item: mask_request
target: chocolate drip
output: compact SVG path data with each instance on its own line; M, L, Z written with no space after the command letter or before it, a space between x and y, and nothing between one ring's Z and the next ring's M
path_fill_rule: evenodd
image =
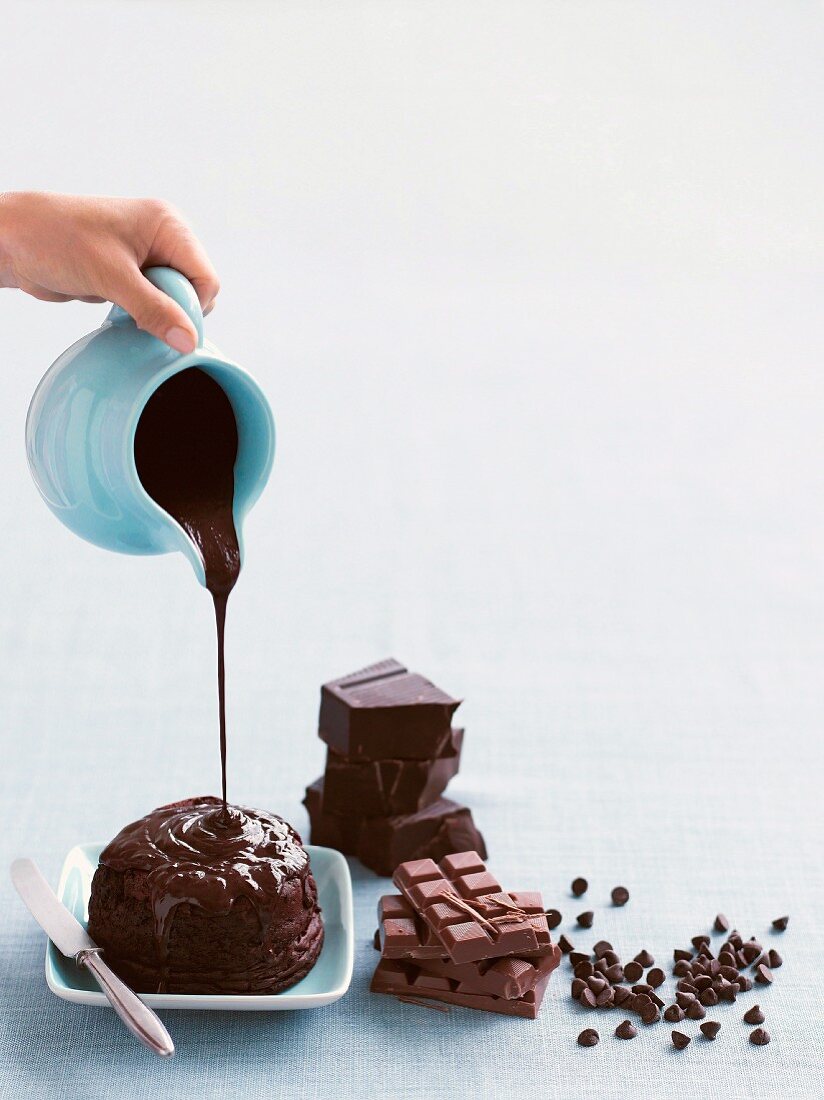
M234 492L234 468L238 446L237 426L232 406L221 386L201 369L189 368L170 378L155 391L142 413L136 429L134 449L137 472L147 493L180 524L200 552L204 567L206 586L213 598L217 636L217 666L223 813L227 815L225 677L225 620L228 597L240 573L240 549L233 514Z
M179 905L197 906L216 914L226 914L240 898L246 898L255 909L262 932L266 929L267 916L286 879L309 877L309 860L297 833L282 818L268 812L223 805L217 797L205 796L162 807L124 828L101 853L100 866L117 872L144 871L154 922L153 935L160 976L158 991L166 989L168 978L168 945L175 912Z

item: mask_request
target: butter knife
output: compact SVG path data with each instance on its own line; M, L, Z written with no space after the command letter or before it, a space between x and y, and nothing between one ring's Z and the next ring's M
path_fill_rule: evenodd
M137 1038L158 1055L166 1057L174 1054L174 1044L167 1030L157 1015L109 967L101 957L101 950L89 936L85 929L58 899L33 861L29 859L18 859L11 864L11 879L16 889L33 916L63 955L73 959L91 973L117 1014L126 1026Z

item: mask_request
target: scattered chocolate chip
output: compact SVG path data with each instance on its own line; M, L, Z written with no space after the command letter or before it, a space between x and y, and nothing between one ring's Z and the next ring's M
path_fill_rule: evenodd
M607 988L608 984L606 980L597 976L590 976L587 982L588 987L593 990L593 992L597 994Z
M605 940L601 940L596 943L593 948L593 953L597 959L603 958L607 952L613 952L612 944Z
M704 945L709 945L710 941L710 937L706 935L702 934L692 938L691 941L694 947L697 949Z
M607 1008L611 1008L614 1003L614 992L611 986L607 986L596 996L596 1003L598 1007Z
M789 916L782 916L772 921L772 927L777 931L785 931L788 925Z
M640 1014L641 1021L647 1026L660 1020L660 1013L654 1005L651 1005L644 1009Z
M639 983L632 986L633 993L637 994L648 995L652 993L653 991L652 987L646 983Z
M702 1005L709 1007L716 1005L719 1000L719 995L711 986L701 991L699 999Z
M583 1007L591 1009L595 1008L597 1003L595 994L587 986L581 993L579 997L579 1002Z
M614 987L615 1001L615 1005L619 1006L630 1000L633 996L630 990L623 986L619 985Z
M673 1046L679 1050L685 1049L689 1044L691 1040L690 1037L680 1032L673 1030L671 1034Z
M609 950L604 953L602 957L603 961L609 966L621 963L620 956L613 950Z
M718 932L728 932L730 927L728 919L724 914L720 913L716 916L714 923L714 929Z
M644 971L642 965L636 961L629 961L624 967L624 975L626 980L632 982L637 982L643 975Z
M743 1017L744 1022L750 1024L760 1024L764 1022L765 1016L759 1005L757 1003L745 1013Z
M605 975L611 983L619 983L623 981L625 976L623 967L618 962L608 967L605 973Z
M647 983L654 988L660 987L665 982L665 975L662 969L656 967L649 970L647 974Z
M749 1039L750 1043L760 1046L767 1045L770 1041L770 1035L765 1029L758 1027L750 1034Z
M761 955L761 946L754 943L746 943L742 948L740 953L745 961L747 965L752 963Z
M649 996L651 1000L659 1009L663 1009L665 1003L654 991L647 995Z
M578 978L574 978L571 984L571 995L573 999L578 1000L583 991L587 986L585 980Z
M562 934L557 942L560 949L564 954L568 954L574 950L574 945L570 942L566 936Z
M553 930L561 924L562 920L562 914L556 909L549 909L544 912L549 929Z
M707 1021L700 1025L700 1029L706 1038L714 1041L721 1028L721 1024L716 1021Z
M706 1016L706 1012L703 1006L697 1000L692 1002L686 1010L686 1015L689 1019L696 1020L702 1019Z
M575 897L579 897L586 893L588 887L588 883L586 879L580 877L575 879L574 879L571 885L571 891Z
M569 954L569 960L573 967L585 962L589 963L591 961L589 954L578 951L571 951Z
M744 975L739 975L735 984L737 984L739 988L739 992L746 992L752 989L753 983L751 979Z
M612 901L615 906L624 906L629 899L629 891L624 886L616 886L611 892Z
M634 961L640 964L645 969L653 966L655 962L654 958L645 948L634 957Z
M696 998L694 993L679 990L676 994L676 1002L682 1009L686 1010L689 1006L695 1002Z
M692 952L684 949L675 949L673 953L674 962L683 961L689 961L692 957Z
M580 1033L577 1040L578 1044L584 1047L594 1047L599 1041L599 1034L595 1029L587 1028Z
M685 1017L684 1010L677 1004L668 1006L664 1013L664 1019L670 1022L681 1022Z
M576 918L578 925L583 928L591 928L594 918L594 911L585 911Z
M773 976L769 968L764 964L762 963L757 966L755 976L755 982L762 985L772 984L773 980Z
M779 953L775 949L770 949L768 953L768 962L771 969L779 968L783 964L783 960Z
M675 964L673 968L673 975L677 977L684 977L692 973L689 963L684 959L679 959Z
M637 1030L629 1020L624 1020L615 1030L615 1034L618 1038L626 1040L633 1039L637 1034Z
M573 969L573 973L576 978L587 979L594 974L594 968L592 963L588 961L578 963Z

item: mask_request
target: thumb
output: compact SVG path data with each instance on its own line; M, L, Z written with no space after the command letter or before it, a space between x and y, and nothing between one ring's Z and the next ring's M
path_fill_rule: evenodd
M197 333L191 320L182 308L167 295L150 283L136 266L119 270L113 277L106 293L109 299L129 313L139 328L162 340L175 350L183 354L191 353L197 345Z

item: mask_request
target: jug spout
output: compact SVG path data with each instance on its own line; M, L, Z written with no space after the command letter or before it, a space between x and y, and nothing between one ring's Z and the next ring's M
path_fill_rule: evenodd
M244 369L224 356L203 337L203 320L195 291L181 274L167 269L152 269L147 275L186 309L199 334L198 348L182 356L149 334L141 331L124 311L115 305L99 329L78 341L55 361L37 388L29 410L26 429L27 455L32 476L46 504L64 524L88 541L111 550L133 554L157 554L180 550L189 560L200 583L206 583L201 552L181 525L147 492L138 473L135 457L135 438L140 419L150 399L167 380L194 367L213 378L230 403L237 430L237 450L234 465L233 514L241 555L243 551L243 521L268 481L275 451L275 428L271 409L259 385Z

